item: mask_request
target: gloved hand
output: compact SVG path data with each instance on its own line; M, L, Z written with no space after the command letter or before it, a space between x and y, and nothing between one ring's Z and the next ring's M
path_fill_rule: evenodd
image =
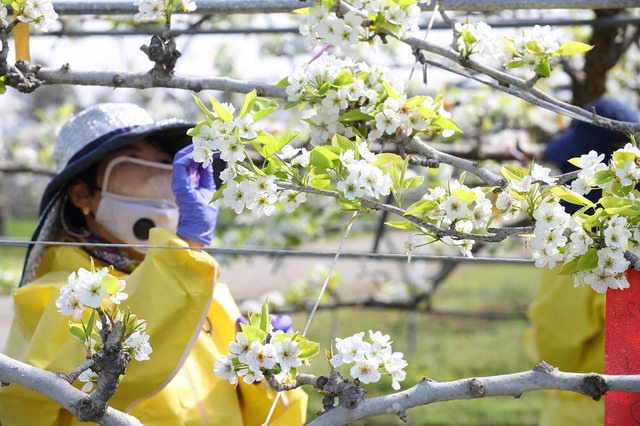
M208 204L216 190L213 175L212 164L205 168L193 159L193 145L189 145L176 153L173 162L173 171L172 188L179 210L180 218L177 233L180 237L207 245L211 244L218 213L218 201Z

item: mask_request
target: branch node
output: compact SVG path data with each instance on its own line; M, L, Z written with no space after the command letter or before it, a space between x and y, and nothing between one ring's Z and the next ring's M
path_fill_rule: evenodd
M167 31L161 35L156 35L152 36L150 44L141 46L140 50L146 54L149 60L155 63L151 73L152 77L157 80L162 81L170 80L173 76L176 63L181 54L177 49L175 38L171 36Z
M116 88L120 86L124 83L124 78L119 74L115 74L112 79L112 82L114 86L114 88Z
M603 395L609 391L609 387L605 379L598 374L592 373L585 376L580 387L581 391L585 394L592 397L593 401L599 401Z
M405 409L401 410L396 413L400 419L401 420L405 423L409 422L408 421L408 419L407 414Z
M60 69L63 72L69 72L70 68L70 64L68 63L66 63L62 65Z
M481 380L480 380L476 378L473 378L469 380L469 388L472 395L473 396L477 398L478 397L483 397L485 393L485 389L484 385Z
M533 371L551 375L552 374L557 371L557 369L544 361L541 361L540 363L536 365L533 369Z

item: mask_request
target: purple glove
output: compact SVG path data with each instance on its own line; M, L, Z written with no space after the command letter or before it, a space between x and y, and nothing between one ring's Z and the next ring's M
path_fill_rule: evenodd
M213 168L210 164L206 169L193 159L193 145L189 145L176 153L173 162L173 173L172 188L179 210L180 216L177 234L181 237L207 245L211 244L218 213L218 202L209 203L216 189L213 177Z

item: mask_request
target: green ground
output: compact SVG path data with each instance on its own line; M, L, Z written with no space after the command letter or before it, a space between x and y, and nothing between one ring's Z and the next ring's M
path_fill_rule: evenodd
M441 382L471 377L502 374L530 369L533 365L524 358L522 346L522 335L528 325L522 320L486 320L470 318L447 317L419 314L417 352L408 353L408 312L393 310L370 310L345 309L335 312L318 312L309 332L309 337L325 346L330 339L332 326L337 336L345 337L359 331L380 330L391 335L394 340L394 350L403 351L409 363L408 378L403 384L403 390L411 386L424 376ZM456 270L442 286L434 298L434 309L446 310L523 312L534 294L541 271L527 266L467 265ZM534 425L541 407L542 393L528 393L519 398L493 398L440 403L408 410L409 425ZM2 247L0 251L0 293L8 294L18 280L25 252L24 248ZM34 225L34 221L14 220L9 227L12 237L29 237ZM372 397L391 392L390 381L383 379L380 383L367 385L368 396ZM390 415L372 419L359 424L404 424L397 417ZM321 395L310 395L309 414L312 418L321 406ZM317 374L327 374L327 365L319 356L310 372ZM300 328L305 324L307 313L294 316L295 325Z

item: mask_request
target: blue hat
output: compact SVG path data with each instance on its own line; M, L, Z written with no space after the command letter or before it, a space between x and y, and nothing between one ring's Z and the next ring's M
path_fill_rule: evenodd
M570 128L549 142L543 156L544 160L555 163L565 172L576 169L567 160L586 154L591 150L610 155L617 149L621 147L620 143L628 139L625 134L593 125L583 121L573 120ZM598 115L615 120L635 123L640 122L640 118L635 110L625 103L613 99L601 98L585 106L585 110L592 111L593 107Z
M146 138L152 138L169 152L176 152L191 142L191 137L186 135L187 130L196 124L176 119L154 121L144 109L136 105L128 103L110 103L95 105L71 117L62 127L57 138L53 156L57 164L57 172L46 188L41 201L38 222L31 241L56 241L65 233L60 219L66 187L84 170L97 163L109 153ZM20 285L32 280L44 250L43 245L31 245L27 253Z

